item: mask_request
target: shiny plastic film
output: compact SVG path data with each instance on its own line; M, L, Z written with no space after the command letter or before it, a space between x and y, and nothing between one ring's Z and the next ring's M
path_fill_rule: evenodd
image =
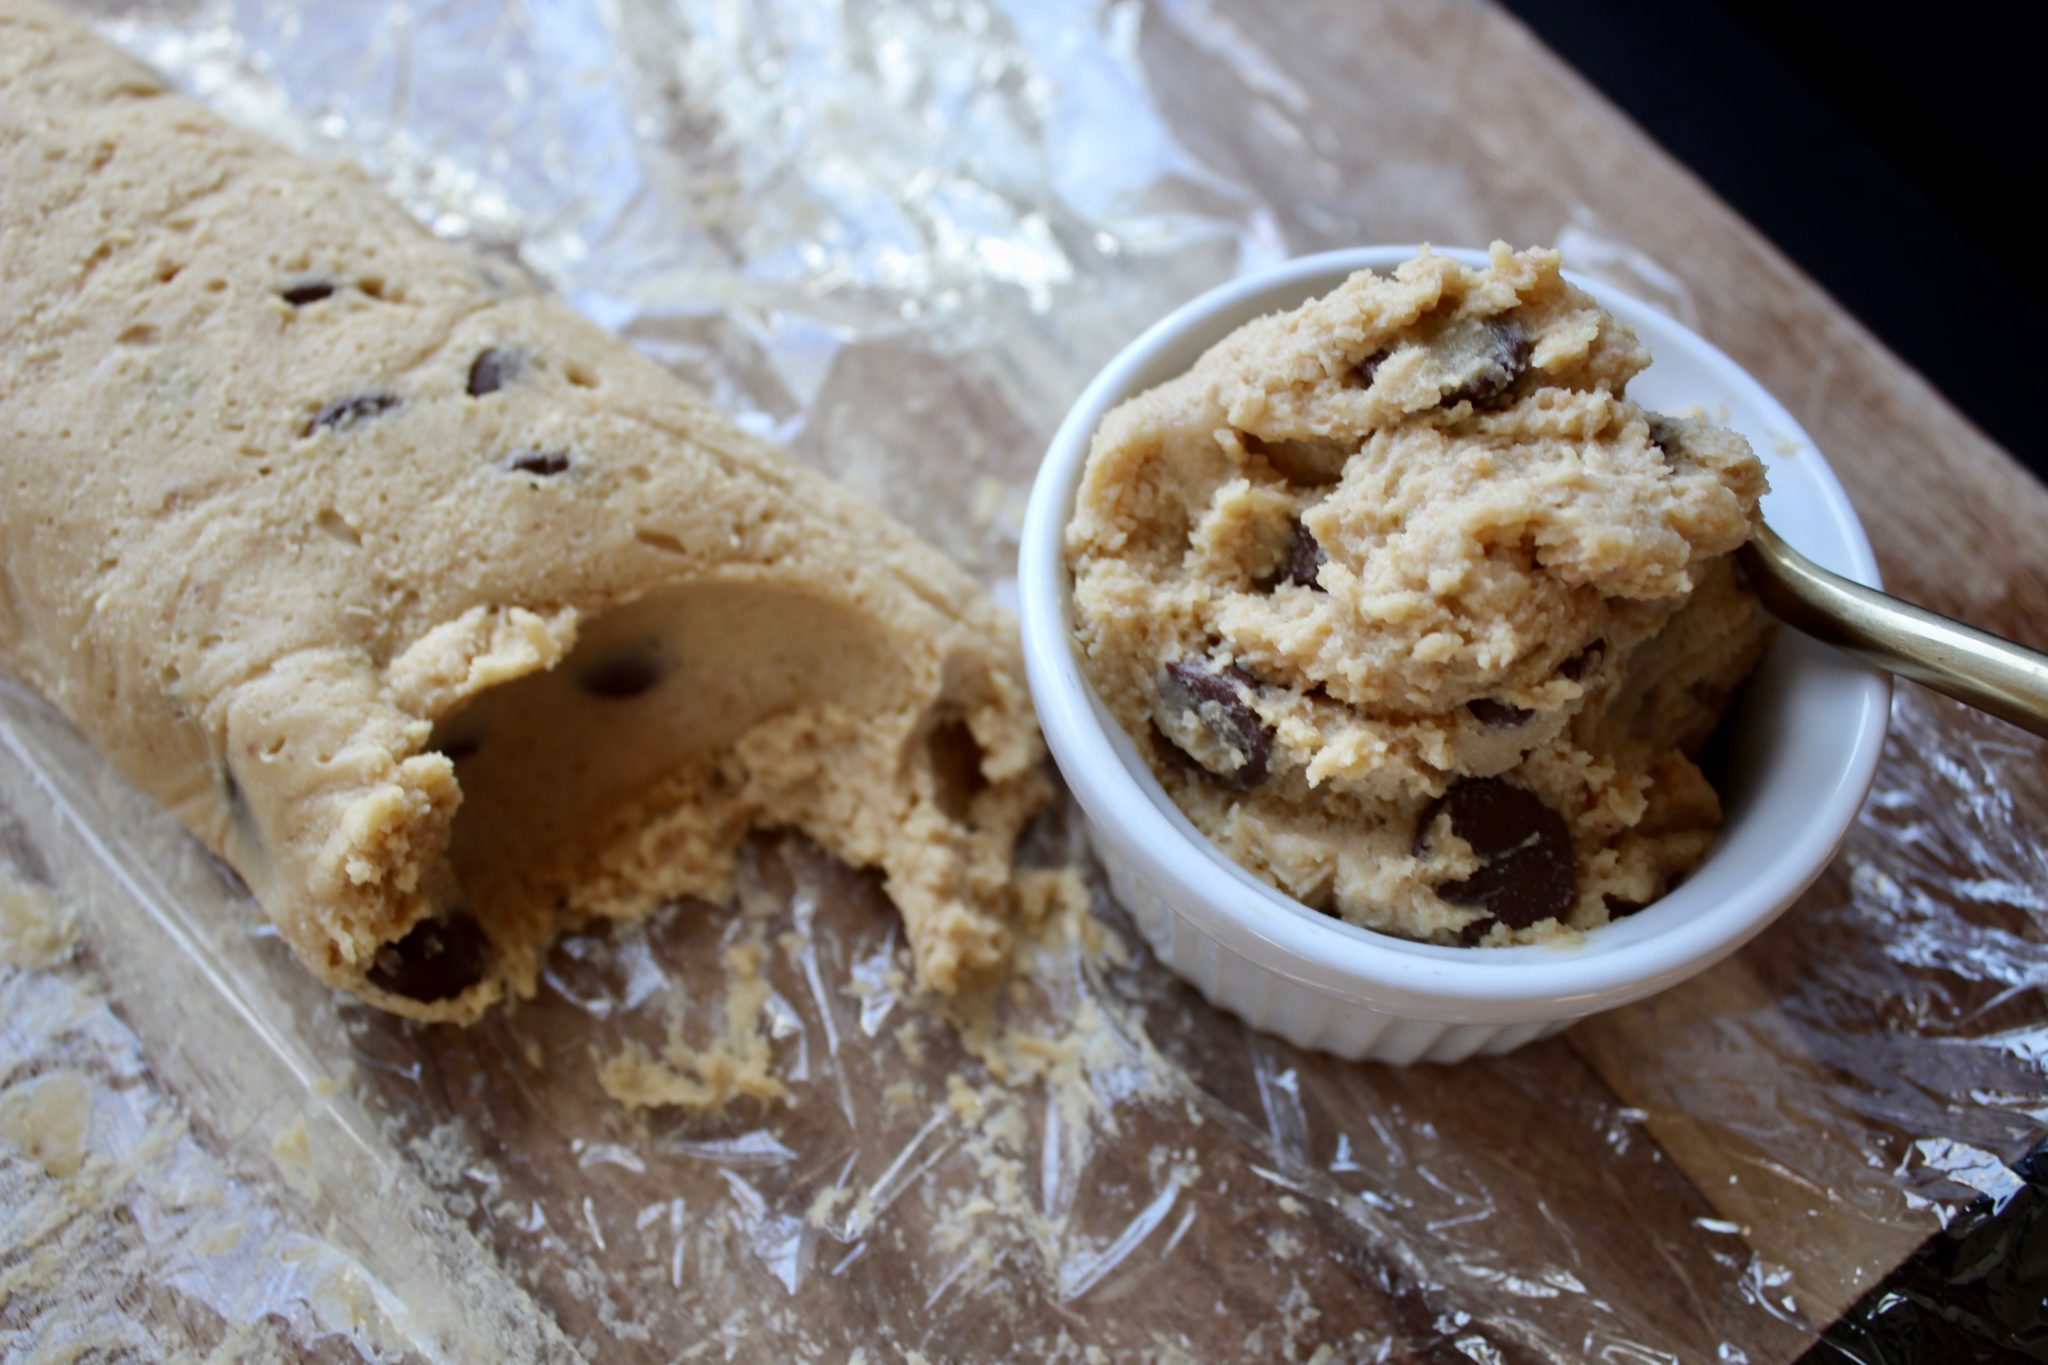
M465 1029L411 1025L317 987L229 875L31 694L0 678L0 1359L757 1360L1783 1360L1963 1208L2015 1196L2014 1163L2048 1127L2048 854L2014 802L2048 784L2039 745L2004 725L1902 687L1878 784L1843 854L1798 906L1737 957L1679 988L1503 1058L1405 1070L1340 1062L1254 1035L1160 970L1096 880L1071 809L1053 809L1022 851L1027 969L996 999L950 1008L916 990L900 928L877 884L791 837L749 843L733 904L686 903L560 944L537 995ZM1294 253L1376 240L1483 241L1495 234L1478 176L1430 131L1455 115L1428 77L1361 52L1343 78L1387 85L1386 155L1367 176L1340 175L1322 107L1337 67L1261 37L1254 7L1213 1L588 0L320 6L253 0L93 3L104 31L211 104L313 153L357 158L433 229L515 260L799 455L867 492L1005 593L1026 492L1044 443L1087 377L1133 334L1200 289ZM1688 316L1683 264L1650 259L1576 206L1541 226L1574 265Z

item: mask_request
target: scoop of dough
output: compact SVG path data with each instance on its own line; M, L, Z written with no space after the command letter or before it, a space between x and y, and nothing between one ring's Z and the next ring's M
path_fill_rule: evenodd
M300 160L214 117L43 3L0 0L0 315L0 661L28 680L242 875L303 961L321 978L412 1017L470 1021L503 994L531 992L543 950L566 923L727 890L736 842L752 827L798 827L845 860L881 869L928 984L947 991L1003 958L1011 845L1048 793L1011 624L959 570L877 511L741 431L664 370L496 266L428 235L354 170Z
M1705 424L1643 412L1625 390L1649 359L1630 332L1561 278L1557 253L1495 248L1484 267L1424 253L1385 278L1363 271L1326 297L1241 327L1182 376L1118 407L1096 435L1067 537L1078 634L1092 682L1189 816L1238 860L1299 899L1373 928L1444 942L1520 942L1596 925L1654 899L1704 855L1721 814L1713 791L1690 759L1763 649L1766 621L1727 558L1751 533L1765 474L1743 439Z

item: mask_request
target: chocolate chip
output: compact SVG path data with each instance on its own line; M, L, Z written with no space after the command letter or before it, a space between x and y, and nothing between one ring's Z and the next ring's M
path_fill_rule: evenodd
M1605 639L1596 639L1576 654L1559 665L1559 674L1569 681L1580 682L1601 663L1605 652Z
M1375 380L1377 369L1390 356L1392 348L1384 347L1357 363L1356 372L1361 385L1369 387Z
M1415 852L1421 856L1438 815L1448 815L1451 830L1468 844L1482 865L1467 878L1436 885L1435 894L1451 904L1484 909L1511 928L1524 928L1566 912L1576 899L1578 869L1570 830L1564 819L1532 792L1500 777L1461 780L1424 811L1416 829Z
M1502 729L1520 726L1533 719L1535 713L1531 710L1506 703L1490 698L1476 698L1467 703L1467 709L1485 729Z
M1276 587L1283 583L1303 586L1316 591L1325 591L1318 580L1318 570L1328 559L1320 544L1300 519L1296 518L1290 523L1288 544L1278 571L1268 586Z
M577 684L589 695L606 700L627 700L648 692L660 682L665 670L659 656L649 649L631 649L617 652L598 660L578 675Z
M1481 410L1505 407L1513 387L1528 366L1530 345L1522 326L1512 319L1488 319L1455 328L1439 346L1450 348L1449 364L1463 379L1439 401L1441 406L1451 406L1464 401Z
M1194 660L1180 660L1167 664L1159 676L1160 733L1216 780L1237 790L1253 788L1267 776L1275 733L1242 698L1239 689L1257 686L1251 676L1234 667L1221 674ZM1207 758L1188 745L1223 751Z
M1262 680L1239 662L1234 662L1221 669L1221 676L1236 681L1248 689L1255 691L1264 685Z
M544 478L557 476L568 471L573 462L567 452L555 450L525 452L508 458L504 465L507 470Z
M1633 915L1648 907L1646 902L1640 902L1617 896L1612 893L1606 893L1603 897L1603 902L1611 920L1616 920Z
M322 280L307 280L288 286L280 291L280 297L293 308L302 307L325 299L335 294L336 286L330 282Z
M400 401L396 396L385 393L367 393L336 400L320 410L302 429L302 435L309 436L322 429L345 431L396 407Z
M367 977L380 990L421 1003L432 1003L456 997L484 978L491 957L489 941L473 917L458 908L441 918L421 921L401 939L381 950Z
M478 354L473 361L467 376L467 391L469 395L479 397L498 392L520 369L520 357L516 352L495 348L488 348Z

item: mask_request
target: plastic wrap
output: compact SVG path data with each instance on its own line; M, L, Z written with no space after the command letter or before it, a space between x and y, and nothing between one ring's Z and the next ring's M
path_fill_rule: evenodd
M1904 688L1878 787L1841 859L1792 913L1736 958L1684 987L1503 1059L1405 1071L1340 1063L1252 1035L1159 970L1097 888L1086 916L1051 871L1029 976L986 1017L948 1020L912 987L894 915L873 884L791 839L750 844L735 905L690 904L560 946L538 997L467 1030L410 1026L315 987L226 874L33 697L0 683L0 1360L82 1349L408 1359L1150 1359L1781 1360L1960 1208L2019 1188L2010 1164L2048 1127L2048 855L2015 811L2048 801L2040 748L2003 726ZM514 257L796 453L866 490L1005 592L1018 516L1042 444L1082 381L1126 338L1200 288L1293 251L1376 238L1423 214L1446 240L1486 235L1476 187L1457 166L1391 158L1373 183L1344 184L1320 171L1319 78L1257 43L1248 6L1022 1L290 5L267 0L100 4L106 31L215 105L312 151L356 156L433 228ZM719 1049L767 1046L785 1093L704 1111L622 1104L621 1065L692 1086L715 1082ZM1573 263L1688 313L1684 273L1608 236L1585 211L1554 226ZM1267 204L1237 172L1250 146L1294 147L1295 201ZM1048 869L1079 853L1068 812L1051 815L1027 856ZM1175 77L1203 68L1206 104Z

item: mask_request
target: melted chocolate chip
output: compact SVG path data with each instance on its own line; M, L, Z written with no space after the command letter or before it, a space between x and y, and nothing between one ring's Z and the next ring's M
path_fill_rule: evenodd
M400 400L396 396L386 393L367 393L336 400L320 410L302 429L302 435L309 436L325 428L339 432L348 430L362 422L372 419L397 406Z
M1521 726L1534 718L1535 713L1531 710L1489 698L1476 698L1467 703L1467 709L1485 729L1501 729Z
M1527 368L1531 348L1522 326L1512 319L1487 319L1458 337L1457 344L1466 378L1439 401L1443 407L1466 401L1481 411L1505 406L1514 385Z
M1461 780L1424 811L1417 827L1415 852L1424 853L1431 829L1439 813L1448 815L1452 831L1467 843L1482 865L1467 878L1436 885L1435 893L1450 904L1483 909L1512 928L1524 928L1567 911L1576 898L1578 869L1570 831L1564 819L1532 792L1500 777Z
M577 676L578 687L591 696L612 701L632 699L648 692L660 682L665 672L661 659L651 649L637 648L617 652L596 661Z
M520 369L520 358L516 352L495 348L488 348L478 354L472 362L467 378L467 391L470 396L480 397L499 391Z
M489 941L473 917L460 908L439 919L424 920L396 942L382 949L367 978L381 990L421 1003L433 1003L458 996L481 980L488 969L491 954Z
M333 283L322 280L307 280L288 286L280 291L281 298L293 308L302 307L328 298L336 292L336 287Z
M556 450L530 451L508 458L504 466L507 470L545 478L557 476L569 470L573 462L567 452Z
M1328 559L1320 544L1298 517L1290 523L1288 544L1278 571L1269 586L1276 587L1282 584L1293 584L1324 592L1318 580L1318 570Z
M1605 639L1596 639L1576 654L1559 665L1559 674L1569 681L1580 682L1601 663L1605 650Z
M1275 733L1241 697L1239 688L1257 686L1254 678L1234 666L1221 674L1192 659L1170 662L1160 673L1158 685L1161 708L1170 723L1159 727L1162 734L1217 781L1239 790L1254 787L1267 776ZM1213 746L1236 755L1242 761L1222 772L1188 749L1176 732L1199 727Z

